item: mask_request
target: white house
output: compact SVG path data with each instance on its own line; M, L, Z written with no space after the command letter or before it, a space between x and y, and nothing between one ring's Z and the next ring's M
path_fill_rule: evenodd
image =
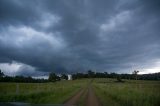
M72 75L68 75L68 80L72 80Z

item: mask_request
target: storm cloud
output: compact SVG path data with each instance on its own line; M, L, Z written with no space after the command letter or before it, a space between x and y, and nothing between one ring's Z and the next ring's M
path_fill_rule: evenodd
M31 75L36 76L51 72L62 73L67 73L84 72L90 69L102 72L109 72L130 73L134 69L138 69L141 71L152 70L149 72L154 72L154 68L160 71L160 29L160 0L136 0L132 1L124 0L73 0L12 0L0 0L0 67L5 73L9 72L12 76L12 69L18 76L19 74L26 75ZM12 67L15 65L16 67L18 63L18 68Z

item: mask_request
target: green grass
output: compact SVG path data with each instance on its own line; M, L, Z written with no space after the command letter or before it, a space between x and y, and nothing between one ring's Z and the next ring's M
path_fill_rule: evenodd
M101 101L104 106L160 106L160 81L141 81L125 80L125 82L123 83L118 83L114 81L116 80L110 79L95 79L93 84L96 94Z
M103 106L160 106L160 81L143 81L127 80L123 83L114 82L117 80L115 79L98 79L98 78L93 80L92 85L96 94L101 102ZM80 80L68 81L63 81L52 83L4 83L0 83L0 102L25 102L39 104L62 104L82 88L86 88L88 83L91 79L84 79ZM84 93L78 102L80 106L84 106L86 99L86 94L88 93Z
M50 104L48 103L60 104L62 103L75 94L79 90L84 86L85 86L87 82L83 80L77 80L73 81L63 81L52 83L0 83L0 102L22 102L37 103L41 103L41 104L45 103Z

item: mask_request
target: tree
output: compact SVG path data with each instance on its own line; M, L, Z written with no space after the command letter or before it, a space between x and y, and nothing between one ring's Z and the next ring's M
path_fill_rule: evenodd
M62 79L68 80L68 76L64 74L62 74L61 76L61 80Z
M93 78L95 75L95 74L92 70L88 70L88 76L89 78Z
M0 77L3 77L4 75L4 74L1 70L0 68Z
M138 70L134 70L132 74L134 75L136 80L137 80L137 78L139 71Z
M54 82L58 80L59 80L59 78L56 74L52 72L52 73L49 74L49 76L48 80L52 82Z
M112 73L111 72L109 76L111 77L109 78L117 78L118 74L113 72Z
M118 74L117 77L117 82L123 82L125 81L122 81L121 74Z

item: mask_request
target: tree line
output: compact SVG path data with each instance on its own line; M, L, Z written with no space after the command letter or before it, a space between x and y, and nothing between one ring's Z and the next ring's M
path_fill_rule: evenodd
M19 82L32 83L37 83L48 82L48 80L44 79L35 79L29 76L28 77L20 76L9 76L5 75L0 69L0 82Z
M139 80L160 80L160 71L159 73L147 74L138 74L139 71L134 70L132 74L120 74L116 73L100 72L96 72L96 73L91 70L88 70L87 73L78 73L72 74L72 79L74 80L84 78L114 78L118 80L116 81L122 81L122 79L126 79ZM0 69L0 82L19 82L32 83L36 83L53 82L63 80L68 80L68 76L65 74L58 75L52 72L49 75L48 79L42 79L44 78L38 79L36 79L29 76L30 77L18 76L9 76L5 75Z
M112 72L113 73L103 72L94 72L91 70L89 70L88 73L77 73L72 75L73 79L86 78L112 78L121 79L125 79L140 80L160 80L160 72L156 73L144 74L138 74L139 71L135 70L134 70L132 74L120 74Z
M24 76L9 76L5 75L0 69L0 82L20 82L24 83L22 82L27 83L38 83L53 82L63 80L68 80L68 76L65 74L58 75L52 72L50 73L48 79L41 78L39 79L32 78L31 76L26 77Z

